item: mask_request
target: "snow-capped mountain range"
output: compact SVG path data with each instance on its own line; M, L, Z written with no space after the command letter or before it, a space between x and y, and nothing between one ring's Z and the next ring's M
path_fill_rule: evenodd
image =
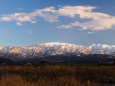
M3 54L5 53L10 54L19 54L23 57L39 57L59 55L71 55L69 54L73 55L88 54L102 54L115 55L115 45L99 44L93 44L89 46L77 45L67 43L51 42L52 43L37 44L39 45L27 46L18 47L10 46L0 46L0 53Z

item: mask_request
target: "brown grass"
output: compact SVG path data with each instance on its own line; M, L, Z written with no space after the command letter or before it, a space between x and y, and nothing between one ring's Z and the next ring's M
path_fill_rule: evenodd
M0 66L0 86L115 86L115 66Z

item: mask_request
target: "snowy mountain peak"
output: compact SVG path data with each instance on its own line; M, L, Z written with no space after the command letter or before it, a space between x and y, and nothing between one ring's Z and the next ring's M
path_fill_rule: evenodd
M100 49L105 50L115 51L115 45L111 45L103 44L92 44L91 46L95 49L99 49L102 50Z
M53 42L49 42L51 43L45 43L32 46L18 47L11 46L5 47L0 46L0 53L4 53L15 54L20 54L24 56L25 57L32 56L37 57L37 56L41 57L45 56L58 55L64 55L68 54L66 55L70 54L74 55L85 54L110 54L108 55L113 54L115 54L115 45L99 44L93 44L89 46L76 45L67 43Z
M71 45L75 46L76 45L67 43L57 42L49 42L48 43L38 44L39 45L53 46L55 46L58 45L56 46L62 45L67 46Z

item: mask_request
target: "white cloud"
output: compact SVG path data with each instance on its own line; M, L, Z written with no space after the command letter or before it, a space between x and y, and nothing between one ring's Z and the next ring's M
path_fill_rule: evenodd
M38 13L38 16L43 18L45 21L52 22L57 22L58 21L58 17L57 10L56 11L54 7L46 7L48 8L40 9L38 10L37 8L36 13Z
M20 11L21 11L24 9L22 8L17 9Z
M88 32L88 34L93 34L95 32Z
M27 22L36 23L37 17L41 17L46 21L51 22L55 22L59 20L57 20L58 18L55 14L55 12L54 7L47 7L49 8L40 9L36 9L35 11L28 13L16 13L12 14L2 15L0 18L0 22L9 22L13 21L17 22L17 25L22 25L23 22Z
M21 23L22 22L33 22L34 21L34 17L36 17L30 13L13 13L15 14L3 15L4 16L0 17L0 21L3 22L7 22L14 21L18 22L19 25L19 21Z
M78 22L71 23L67 25L62 25L57 28L64 28L68 29L76 27L79 27L83 30L90 30L94 31L99 30L106 30L111 29L114 25L115 27L115 18L104 18L106 19L102 18L104 19L93 19L89 21L85 22L80 22L82 23Z
M57 10L57 11L59 15L68 16L69 17L73 17L80 16L81 18L85 18L90 17L84 14L85 12L89 12L94 9L95 9L95 7L87 6L65 6L60 8Z
M115 18L114 16L110 16L110 15L98 12L93 12L93 9L96 9L96 7L88 6L73 6L75 7L65 6L67 7L63 7L63 9L62 14L66 16L73 17L78 17L78 16L82 19L91 19L88 21L83 22L79 22L77 21L66 25L62 25L57 28L61 28L70 29L72 28L79 27L83 30L94 30L92 31L99 30L106 30L111 29L114 25L115 27Z
M76 21L72 23L71 21L71 23L66 25L67 24L65 24L58 26L58 28L69 29L73 28L77 28L77 27L81 29L82 30L93 30L91 31L100 30L106 30L110 29L115 26L115 16L112 16L104 13L98 12L94 12L94 8L95 9L98 7L90 6L58 6L58 8L52 7L48 7L41 9L36 9L35 11L28 13L16 13L4 15L0 16L0 22L12 22L10 21L16 22L17 25L21 26L23 23L24 22L36 23L36 20L40 18L39 17L43 18L45 21L52 22L58 22L60 17L63 18L61 17L65 16L71 19L75 18L73 19L75 20L76 18ZM86 20L81 22L77 20L78 17L82 20L83 20L85 19Z
M30 34L33 32L30 30L26 30L27 33Z
M15 23L19 26L23 25L19 22Z

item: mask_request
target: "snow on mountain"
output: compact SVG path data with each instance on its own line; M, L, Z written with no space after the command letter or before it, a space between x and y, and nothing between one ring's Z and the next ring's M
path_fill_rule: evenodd
M115 45L110 45L112 46L105 44L93 44L92 47L96 48L94 49L99 49L106 50L115 51Z
M41 57L45 56L58 55L67 55L72 54L72 55L87 54L115 54L115 45L99 44L93 44L89 46L77 45L67 43L51 42L52 43L47 43L41 44L30 46L19 47L9 46L3 47L5 46L0 46L0 53L4 53L15 54L20 54L24 57L34 57L38 56Z

